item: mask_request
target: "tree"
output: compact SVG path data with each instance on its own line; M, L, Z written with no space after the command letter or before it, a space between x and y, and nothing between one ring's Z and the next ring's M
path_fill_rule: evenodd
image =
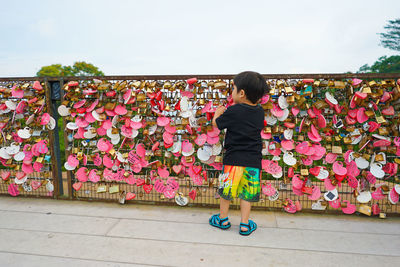
M61 74L63 73L63 68L61 64L53 64L51 65L42 67L37 73L37 76L42 77L49 77L60 76L65 76Z
M391 49L396 51L400 51L400 19L395 19L397 20L391 20L387 21L390 22L383 28L387 30L387 33L380 33L381 39L381 44L383 47Z
M66 76L104 76L104 73L98 69L99 68L93 65L94 64L83 62L85 61L79 61L81 62L76 62L71 66L63 66L60 64L55 64L47 66L42 67L37 73L38 78L39 77L43 77Z
M391 57L384 56L380 57L371 67L367 64L363 65L359 70L358 73L366 73L364 72L371 73L399 73L400 71L400 56L397 55L393 56L389 56Z

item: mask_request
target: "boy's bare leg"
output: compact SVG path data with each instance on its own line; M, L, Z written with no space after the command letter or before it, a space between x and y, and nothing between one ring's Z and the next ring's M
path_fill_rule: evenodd
M229 208L230 206L230 201L222 198L221 196L220 201L220 218L226 218L228 215ZM229 222L227 221L222 224L225 225Z
M240 203L241 217L241 223L243 223L248 224L250 212L251 210L251 203L242 199L240 199ZM242 232L243 231L247 231L249 229L245 227L241 227Z

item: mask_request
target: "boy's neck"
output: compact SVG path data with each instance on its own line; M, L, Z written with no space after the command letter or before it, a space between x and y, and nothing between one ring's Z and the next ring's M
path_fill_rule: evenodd
M258 103L255 104L250 101L246 99L246 100L241 101L237 104L246 104L252 106L256 106L257 104Z

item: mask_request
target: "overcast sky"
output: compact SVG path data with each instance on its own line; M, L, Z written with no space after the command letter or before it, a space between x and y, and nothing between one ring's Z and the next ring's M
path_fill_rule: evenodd
M379 46L379 35L388 20L400 18L400 0L381 0L289 1L207 1L159 1L149 0L145 1L101 0L36 1L0 0L1 7L0 26L0 77L15 76L34 76L41 66L58 63L69 66L76 61L87 61L97 66L107 75L166 74L234 74L244 70L253 70L263 73L338 73L356 70L365 63L371 64L381 56L395 54L390 50Z

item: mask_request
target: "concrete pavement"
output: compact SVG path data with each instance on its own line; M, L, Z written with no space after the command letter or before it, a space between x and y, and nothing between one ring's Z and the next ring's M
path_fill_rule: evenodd
M216 210L204 208L171 207L143 205L121 205L114 203L0 197L0 266L130 266L371 266L386 266L400 264L400 218L389 218L384 220L362 216L327 215L300 213L294 215L281 212L253 211L251 217L258 223L259 229L247 238L238 235L239 211L233 210L230 215L230 220L233 225L230 230L224 231L208 226L208 219Z

